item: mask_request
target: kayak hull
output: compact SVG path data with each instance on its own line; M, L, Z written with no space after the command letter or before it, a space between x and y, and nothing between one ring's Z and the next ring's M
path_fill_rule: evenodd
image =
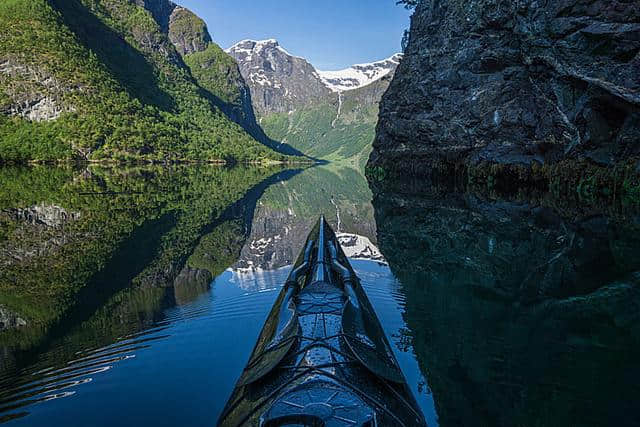
M277 426L292 425L315 426L422 426L427 425L409 389L373 309L356 275L327 223L322 217L311 232L306 243L269 315L252 354L218 422L218 426Z

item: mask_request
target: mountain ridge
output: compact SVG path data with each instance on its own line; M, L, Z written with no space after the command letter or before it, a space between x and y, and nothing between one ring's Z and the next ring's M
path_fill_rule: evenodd
M256 40L247 39L237 43L226 50L239 64L240 71L249 87L252 101L258 120L266 135L286 146L318 159L333 161L348 161L361 170L369 155L377 121L379 101L386 90L399 62L400 58L397 54L385 60L364 64L357 64L336 74L333 82L326 81L315 67L304 58L291 55L276 39ZM360 73L356 78L347 74L357 72L359 66ZM338 85L346 90L336 89Z
M267 47L271 47L292 58L303 60L313 67L321 82L329 89L333 92L347 91L360 88L368 85L386 76L396 68L404 54L398 52L389 57L371 62L354 64L346 68L338 70L321 70L304 57L292 54L282 46L276 38L259 40L253 39L244 39L223 50L234 57L244 53L251 57ZM242 58L242 60L247 60L247 58Z
M250 87L254 108L259 117L272 113L288 113L308 104L318 102L329 95L330 91L322 82L315 68L306 59L289 54L279 43L276 39L269 39L260 41L248 40L237 43L226 51L238 62L242 74L245 80Z
M369 63L355 64L342 70L328 71L317 70L319 74L326 85L335 92L357 89L368 85L386 76L396 68L403 56L401 53L396 53L390 57Z

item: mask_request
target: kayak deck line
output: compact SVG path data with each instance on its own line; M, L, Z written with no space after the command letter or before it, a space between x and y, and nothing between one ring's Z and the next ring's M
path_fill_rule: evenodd
M218 426L253 426L266 427L289 426L346 426L369 427L393 425L404 426L426 426L425 421L408 387L373 309L354 271L325 219L321 217L312 231L269 315L250 358L218 422Z

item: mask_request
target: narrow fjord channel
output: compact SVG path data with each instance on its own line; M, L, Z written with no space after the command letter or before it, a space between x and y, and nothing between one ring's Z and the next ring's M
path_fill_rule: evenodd
M15 427L83 426L358 427L640 427L640 0L327 0L307 2L292 0L0 0L0 424Z

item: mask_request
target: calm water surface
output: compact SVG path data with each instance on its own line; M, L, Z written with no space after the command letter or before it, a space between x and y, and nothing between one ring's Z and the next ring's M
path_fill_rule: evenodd
M312 223L323 213L342 235L341 241L361 279L429 425L532 426L581 425L638 425L640 380L640 229L636 218L583 215L569 219L543 203L481 199L468 195L380 192L374 198L361 174L351 168L332 166L299 170L195 168L110 170L0 169L0 310L5 322L22 325L0 333L0 420L8 425L214 425L250 354L267 315Z

